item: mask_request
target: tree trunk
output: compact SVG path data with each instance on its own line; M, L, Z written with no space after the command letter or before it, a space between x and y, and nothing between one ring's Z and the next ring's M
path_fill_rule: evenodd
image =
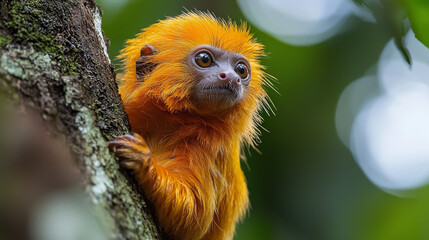
M101 29L101 13L93 0L0 0L0 83L2 108L13 106L18 108L17 116L26 118L31 127L24 131L21 120L4 123L6 116L10 116L10 112L0 111L2 129L6 129L1 135L3 147L7 150L12 138L20 132L27 137L25 149L19 148L20 154L27 153L28 157L22 157L24 166L34 166L22 173L28 178L43 164L35 159L41 159L41 152L56 160L48 162L47 174L48 182L59 184L66 174L58 174L61 167L55 168L59 159L67 159L68 154L74 167L80 187L91 206L90 210L102 225L106 236L111 239L161 239L143 195L127 172L122 171L107 147L107 141L131 131L118 91L114 70L107 53L108 43ZM62 153L57 156L52 148L46 148L38 142L44 139L52 139L64 143L67 154ZM34 177L27 182L35 185L42 177ZM37 126L41 126L42 131L31 133ZM41 199L37 194L32 194L32 199ZM16 174L9 181L16 182ZM27 222L31 225L31 220L23 219ZM13 132L8 136L6 130Z

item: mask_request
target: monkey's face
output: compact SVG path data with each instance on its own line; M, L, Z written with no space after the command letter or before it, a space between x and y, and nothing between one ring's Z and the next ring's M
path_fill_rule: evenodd
M161 103L170 112L196 112L202 114L234 113L234 116L244 116L253 115L262 106L267 106L268 98L263 86L271 86L268 75L264 72L264 68L260 63L260 58L264 56L263 45L257 42L249 32L246 25L238 26L234 23L220 20L208 14L187 13L175 18L169 18L147 28L137 38L127 41L128 45L122 52L121 57L124 61L125 73L121 76L122 82L120 90L126 105L136 109L149 98L157 103Z
M231 107L239 102L247 91L251 77L251 73L250 64L246 57L240 54L223 50L209 45L199 45L189 52L186 58L186 62L192 75L195 75L195 84L191 91L191 100L196 107L206 108L200 110L223 110Z

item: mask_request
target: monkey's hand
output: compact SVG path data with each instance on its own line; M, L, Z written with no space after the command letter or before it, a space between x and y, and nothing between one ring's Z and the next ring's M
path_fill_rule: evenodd
M149 167L152 163L150 150L143 138L139 135L134 133L133 135L127 134L128 135L119 136L113 141L109 142L108 146L110 151L114 152L115 156L119 158L119 162L122 167L133 170L137 172Z

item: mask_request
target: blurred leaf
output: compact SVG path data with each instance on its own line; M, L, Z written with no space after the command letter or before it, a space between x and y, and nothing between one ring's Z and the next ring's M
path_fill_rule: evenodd
M417 39L418 39L427 47L429 47L429 0L402 0L403 3L406 9L411 25Z
M409 52L404 43L404 37L408 30L404 25L404 21L406 17L406 12L397 1L387 0L382 1L384 9L383 15L382 16L385 24L388 30L393 35L395 43L404 58L408 64L411 64L411 58Z
M353 2L359 6L364 6L370 8L371 8L372 5L378 4L378 5L380 4L379 0L353 0Z
M398 1L394 0L353 0L358 6L363 7L370 10L373 14L377 21L386 27L388 34L394 38L395 43L397 47L408 64L411 64L411 58L408 50L404 44L404 39L405 35L408 30L404 25L404 21L407 16L406 11ZM425 0L415 0L418 1L427 1Z

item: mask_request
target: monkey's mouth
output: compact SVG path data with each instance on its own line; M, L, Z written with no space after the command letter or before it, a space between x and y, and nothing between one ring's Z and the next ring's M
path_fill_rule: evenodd
M236 86L229 84L205 84L198 86L194 90L194 94L191 95L195 104L201 108L201 109L222 110L230 107L237 103L243 96L243 90L241 86Z
M230 84L226 84L224 85L218 85L204 86L202 89L204 92L217 95L228 95L237 96L238 94L238 89L233 86L229 85Z

